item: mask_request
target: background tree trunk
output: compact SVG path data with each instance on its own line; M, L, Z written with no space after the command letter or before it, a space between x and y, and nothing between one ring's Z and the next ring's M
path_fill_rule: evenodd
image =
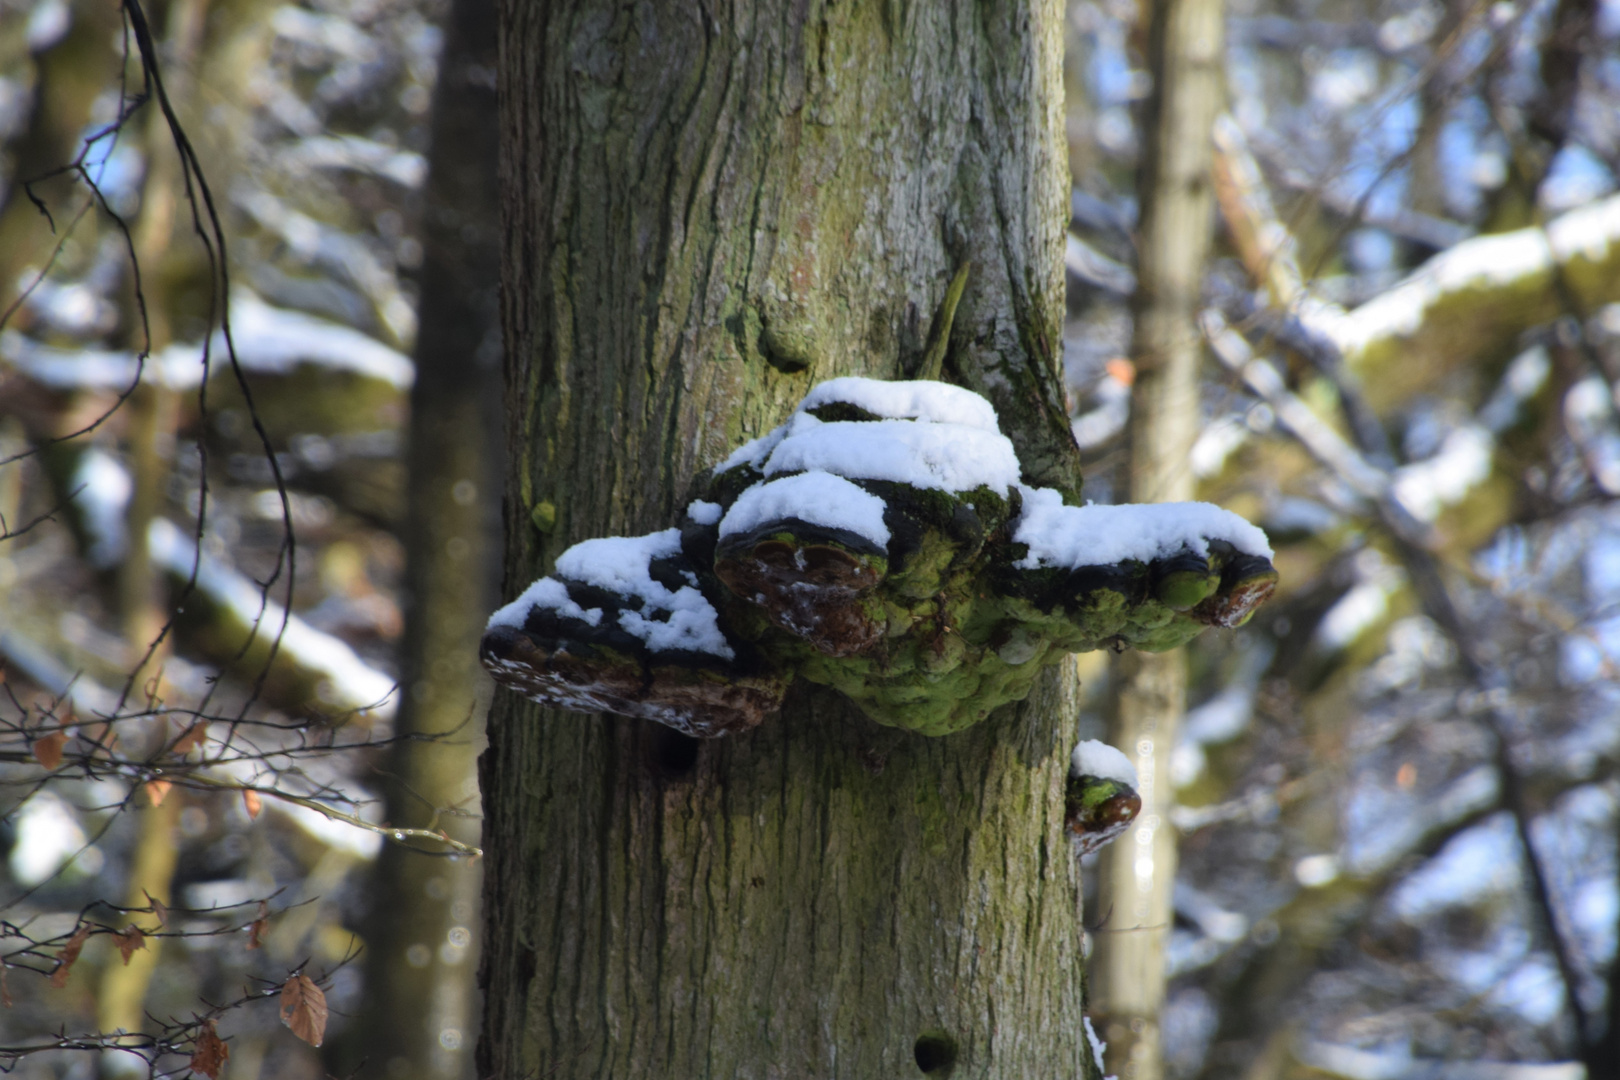
M1147 62L1155 80L1143 123L1145 153L1138 188L1141 212L1133 356L1138 373L1133 392L1129 496L1131 502L1181 501L1195 497L1190 452L1200 426L1199 369L1203 346L1196 319L1213 218L1212 129L1222 101L1223 11L1221 0L1154 0L1149 15ZM1173 799L1168 764L1187 696L1186 654L1179 649L1159 654L1129 654L1120 658L1117 712L1108 737L1137 763L1143 807L1133 829L1101 854L1100 908L1107 918L1093 962L1093 1008L1108 1048L1108 1069L1129 1080L1157 1080L1164 1074L1160 1018L1166 990L1164 951L1174 917L1173 894L1178 849L1168 814Z
M956 267L971 260L973 277L955 319L946 377L988 394L1035 481L1079 492L1078 465L1057 382L1067 178L1061 151L1060 4L808 4L779 1L661 9L589 2L503 5L504 328L508 345L507 595L545 571L566 545L592 535L642 532L672 523L696 472L777 423L814 382L839 373L905 376L918 368L934 312ZM486 1014L478 1071L485 1076L691 1077L944 1075L1010 1077L1084 1075L1077 867L1062 829L1063 782L1076 721L1072 682L1054 672L1027 702L955 737L932 740L876 727L831 693L800 685L781 714L751 734L700 745L644 722L539 710L504 693L495 700L481 773L486 820Z
M416 828L443 828L460 841L476 844L479 831L476 768L488 682L477 665L477 642L495 596L498 577L492 572L500 426L495 85L496 19L494 0L455 0L447 13L434 105L429 175L421 224L424 258L408 446L410 483L403 534L407 551L407 619L402 651L402 689L395 733L440 738L396 743L383 767L388 822ZM367 955L365 1009L356 1048L377 1077L446 1080L471 1076L477 1004L474 980L480 866L469 861L433 857L393 844L384 846L374 871Z

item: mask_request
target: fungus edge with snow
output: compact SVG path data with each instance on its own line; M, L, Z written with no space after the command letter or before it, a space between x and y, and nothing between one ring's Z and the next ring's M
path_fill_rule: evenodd
M1141 799L1136 789L1139 782L1137 771L1126 755L1114 747L1096 740L1084 740L1073 751L1065 791L1065 825L1080 856L1097 851L1126 831L1141 811Z

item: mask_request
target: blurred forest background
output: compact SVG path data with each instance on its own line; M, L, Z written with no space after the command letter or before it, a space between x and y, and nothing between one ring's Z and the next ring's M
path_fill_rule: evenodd
M478 919L476 754L487 687L476 671L475 638L495 600L499 373L494 5L463 0L168 0L137 18L109 0L0 0L0 847L0 1067L48 1077L192 1072L239 1079L360 1075L470 1077ZM1217 211L1194 324L1205 354L1190 471L1199 493L1267 527L1283 585L1250 627L1194 643L1179 736L1123 746L1156 780L1142 821L1111 849L1126 865L1171 844L1173 920L1144 929L1103 887L1085 907L1099 954L1151 938L1164 948L1156 1052L1119 1058L1120 1031L1109 1069L1131 1079L1600 1080L1620 1076L1620 1003L1611 991L1620 914L1620 502L1620 6L1610 0L1231 0L1210 9L1225 63L1209 175ZM1074 184L1065 365L1091 500L1128 495L1136 229L1150 3L1068 3L1068 140ZM1082 656L1091 735L1119 737L1117 661Z

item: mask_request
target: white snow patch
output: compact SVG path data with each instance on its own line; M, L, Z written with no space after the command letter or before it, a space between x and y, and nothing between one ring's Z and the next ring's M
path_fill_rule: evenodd
M565 586L554 578L545 577L532 582L519 597L492 614L486 626L486 631L499 626L523 627L530 609L537 606L553 609L563 615L579 619L593 626L599 625L603 614L603 608L584 609L569 597Z
M1432 458L1396 469L1392 483L1393 494L1415 518L1432 523L1445 507L1461 502L1472 489L1490 476L1495 441L1487 430L1477 425L1469 424L1455 429L1447 435L1439 450Z
M893 420L824 423L806 414L793 417L780 444L772 451L763 469L766 475L819 470L850 478L893 481L916 487L958 492L985 485L1003 495L1019 480L1020 468L1011 442L999 434L964 425Z
M1106 506L1091 504L1084 507L1066 506L1056 490L1019 485L1025 501L1013 539L1028 546L1030 554L1013 565L1025 570L1047 566L1076 567L1113 564L1130 559L1145 561L1174 555L1186 549L1207 556L1209 540L1224 540L1246 554L1271 558L1272 550L1263 531L1232 512L1201 502Z
M1207 756L1201 743L1194 740L1178 740L1174 745L1169 758L1169 772L1172 785L1178 789L1184 788L1195 782L1202 774L1207 766Z
M820 383L810 391L796 410L799 414L835 402L850 404L876 416L892 419L909 419L976 428L999 435L997 414L988 401L972 391L940 382L923 380L903 381L883 381L858 377L840 377Z
M1499 384L1480 413L1480 422L1494 434L1498 434L1517 421L1523 404L1535 396L1543 387L1551 370L1551 362L1546 346L1537 345L1519 354L1507 367Z
M1591 477L1606 494L1620 494L1620 429L1616 425L1611 405L1612 393L1601 377L1594 375L1577 382L1567 393L1564 400L1564 415L1568 432L1579 448Z
M1456 904L1476 901L1484 896L1506 894L1519 887L1521 875L1517 841L1510 815L1503 810L1459 833L1447 842L1439 853L1405 879L1392 891L1389 903L1396 914L1410 922Z
M1264 640L1248 649L1231 683L1209 700L1186 712L1170 757L1170 773L1173 786L1183 788L1196 781L1208 764L1204 745L1223 743L1238 737L1250 725L1259 681L1275 653L1275 647Z
M782 425L763 436L745 443L735 451L716 469L716 473L722 473L745 464L759 468L785 436L787 425Z
M127 545L125 513L133 491L132 479L118 460L100 448L91 448L81 458L73 475L74 500L80 507L91 543L87 556L92 565L99 568L110 567L122 559Z
M882 499L863 490L846 479L821 471L812 471L756 484L744 491L720 523L719 537L749 532L771 521L794 517L810 523L853 532L881 547L887 546L891 534L883 519L885 504Z
M313 169L339 169L367 173L383 177L409 188L419 188L425 179L427 170L426 158L418 153L399 149L361 136L343 135L339 136L314 136L301 139L291 146L278 149L278 162Z
M1404 281L1347 314L1319 311L1309 324L1325 332L1348 358L1358 356L1375 342L1392 337L1407 337L1420 329L1429 309L1448 297L1470 289L1504 286L1550 268L1554 255L1549 230L1529 229L1472 238L1432 258Z
M301 364L329 367L384 381L398 389L409 389L415 376L411 361L401 353L352 328L289 309L273 307L245 288L232 289L232 336L239 362L246 370L285 375ZM171 345L149 356L143 367L132 352L95 349L59 349L41 344L16 331L0 332L0 358L41 384L61 388L127 389L140 371L142 379L182 391L199 386L203 374L201 342ZM210 342L210 374L218 374L229 366L223 333L216 330Z
M1104 1055L1108 1044L1098 1037L1088 1016L1083 1016L1083 1023L1088 1043L1092 1052L1094 1062L1098 1073L1102 1073L1104 1069ZM1116 1077L1108 1076L1104 1080L1116 1080Z
M322 698L341 707L376 710L381 717L391 717L395 706L393 679L369 666L344 641L315 629L296 615L288 617L283 630L284 607L265 600L259 586L224 560L198 551L193 539L168 520L160 517L151 521L146 538L152 562L180 578L189 578L195 564L197 589L230 611L247 627L257 624L260 637L266 641L281 633L279 651L301 666L323 676ZM83 488L78 497L89 521L121 519L122 505L110 503L129 481L121 466L109 457L96 471L106 474Z
M1562 263L1578 255L1593 261L1601 261L1607 257L1607 249L1620 238L1620 196L1612 196L1573 210L1560 216L1547 225L1546 232L1552 248Z
M695 500L686 507L687 516L697 524L705 526L712 526L721 520L723 509L720 504L701 500Z
M1112 746L1098 740L1084 740L1077 745L1071 755L1070 776L1092 776L1101 779L1118 781L1134 788L1139 784L1139 777L1135 766L1123 752Z
M87 838L72 808L57 795L49 791L38 791L23 804L15 819L15 839L9 858L12 877L23 887L34 887L50 877L85 847Z
M392 717L396 703L394 679L370 667L342 640L317 630L296 615L288 617L283 630L284 609L277 603L264 601L258 585L224 561L204 553L199 559L195 543L170 521L158 517L150 525L147 542L152 560L169 572L184 577L189 576L196 560L198 589L229 610L248 627L257 623L260 640L271 641L280 632L280 652L301 666L324 676L323 697L339 707L374 710L380 717Z
M1228 457L1248 440L1251 430L1240 416L1228 416L1205 427L1194 444L1190 452L1189 461L1195 476L1204 479L1218 475L1224 467Z
M1402 579L1397 575L1381 576L1358 584L1342 596L1328 611L1319 623L1315 635L1315 642L1319 649L1330 652L1347 647L1387 613L1389 599Z
M1609 247L1620 240L1620 196L1611 196L1562 215L1544 227L1470 238L1435 256L1403 281L1349 313L1325 302L1310 300L1300 306L1301 321L1331 339L1352 363L1368 348L1385 339L1410 336L1421 327L1429 309L1449 296L1471 289L1506 286L1579 257L1598 262L1607 258Z
M668 590L652 581L648 573L648 566L653 560L676 556L680 550L678 529L672 528L639 537L608 537L589 540L571 546L557 559L556 572L564 577L648 602L657 602L667 596Z
M1131 387L1110 373L1098 382L1091 395L1096 406L1071 420L1071 430L1080 449L1092 449L1102 445L1123 431L1129 419L1131 403Z
M1340 860L1336 855L1323 853L1303 857L1296 862L1294 869L1296 879L1304 888L1318 888L1329 884L1340 876L1341 868Z
M409 358L365 334L345 326L296 311L270 306L246 289L233 289L231 313L233 338L240 363L255 371L285 373L301 362L347 370L388 383L401 390L408 389L414 381L414 368ZM215 334L214 348L216 361L225 359L223 335ZM193 345L189 350L194 359L198 349Z
M680 533L676 527L639 538L609 537L584 541L569 548L557 559L556 573L568 579L603 588L641 602L644 611L621 610L618 621L621 628L645 642L654 651L682 650L706 653L731 660L735 655L719 628L717 612L696 588L689 585L673 591L651 578L648 568L652 560L674 556L680 552ZM668 612L667 622L649 618L645 612Z
M61 39L72 26L73 18L71 9L66 0L43 0L33 6L27 21L24 39L30 52L37 53L44 51Z
M1200 743L1221 743L1235 738L1246 729L1252 717L1255 695L1253 686L1245 683L1228 687L1200 706L1187 712L1183 721L1184 734L1189 738Z

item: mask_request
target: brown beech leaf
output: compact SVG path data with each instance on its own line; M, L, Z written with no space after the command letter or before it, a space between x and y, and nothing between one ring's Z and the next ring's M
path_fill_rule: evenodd
M162 901L152 896L149 891L144 893L153 913L158 920L160 928L166 927L169 909Z
M204 1027L195 1038L193 1053L189 1063L189 1069L193 1072L216 1080L230 1056L230 1047L218 1036L214 1019L204 1020Z
M280 996L280 1014L282 1022L299 1038L315 1048L323 1043L328 1014L324 993L313 981L302 973L289 978L283 987Z
M176 756L183 756L192 749L202 744L207 734L208 722L204 720L199 720L186 730L176 741L171 749Z
M243 789L242 796L245 810L251 819L256 819L262 811L263 804L259 792L249 789Z
M68 738L65 732L59 730L43 736L33 742L31 749L34 757L42 767L52 772L60 766L63 758L63 750Z
M258 906L257 917L251 925L249 932L249 939L247 945L247 950L256 950L262 947L262 936L268 925L268 906L266 901L260 901Z
M65 986L73 966L78 958L84 944L92 931L89 924L80 924L71 937L64 945L57 955L57 966L50 979L51 987L60 988Z
M87 739L98 749L110 752L115 749L118 743L118 737L110 722L102 722L97 724L85 725L80 729L81 736Z
M121 955L125 966L129 964L131 957L135 951L146 949L145 934L136 924L131 923L122 931L114 935L114 940Z
M160 806L173 786L172 781L161 779L154 779L146 782L144 786L152 807Z

